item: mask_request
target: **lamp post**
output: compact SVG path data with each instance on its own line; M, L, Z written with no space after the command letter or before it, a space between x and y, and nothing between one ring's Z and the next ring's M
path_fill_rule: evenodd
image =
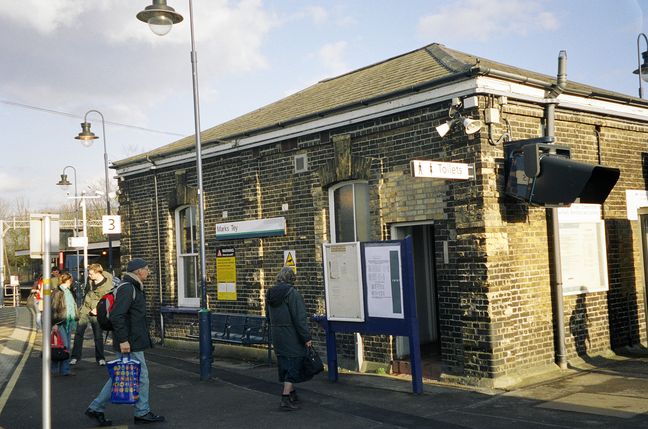
M78 229L77 222L79 208L77 188L77 172L75 166L67 165L63 170L61 176L61 180L55 184L61 187L62 191L67 191L71 185L65 172L69 167L74 171L74 186L75 208L74 238L78 236ZM84 286L87 281L87 245L84 249ZM80 307L83 296L82 290L79 287L76 292L77 303ZM79 252L77 249L76 254L76 258L77 280L79 277Z
M105 121L102 113L96 110L88 110L84 116L84 122L81 123L82 131L74 138L81 141L84 147L90 147L94 140L98 138L90 129L91 125L87 120L88 114L93 112L100 115L102 122L103 143L104 155L103 153L104 161L105 185L105 194L107 214L109 217L111 213L109 190L108 154L107 156L106 144ZM113 269L113 261L112 242L111 235L108 233L108 267L110 272L114 274Z
M211 373L212 354L211 345L211 326L210 315L207 305L206 270L204 219L204 203L201 145L199 99L198 90L197 55L195 48L195 42L193 22L193 10L192 1L188 0L190 17L191 59L192 71L195 137L196 162L198 189L199 221L199 255L201 274L201 293L199 317L200 372L201 380L210 379ZM152 4L137 14L137 19L148 24L152 31L158 35L165 35L170 31L173 25L182 21L183 17L171 7L167 6L166 0L153 0Z
M637 38L637 59L638 69L632 72L638 75L639 85L639 98L643 98L643 87L642 82L644 81L648 82L648 38L645 33L640 33ZM647 46L647 50L640 54L640 41L642 36ZM643 57L643 64L640 62Z

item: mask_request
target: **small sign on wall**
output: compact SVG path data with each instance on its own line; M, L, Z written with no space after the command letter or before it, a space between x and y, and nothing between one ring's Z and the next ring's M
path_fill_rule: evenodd
M216 251L216 265L217 287L217 300L237 300L236 279L236 265L235 248L218 248Z
M627 220L638 220L637 209L643 207L648 207L648 191L642 190L626 190L626 204Z
M297 273L296 254L295 250L287 250L285 251L284 252L284 267L290 267L293 271L293 272Z

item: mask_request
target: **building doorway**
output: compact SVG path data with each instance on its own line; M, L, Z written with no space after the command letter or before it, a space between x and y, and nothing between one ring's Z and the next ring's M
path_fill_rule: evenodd
M419 327L421 354L423 365L423 376L427 378L439 378L441 361L440 352L440 344L437 288L436 289L434 226L432 222L422 222L418 223L406 223L393 225L391 229L391 238L399 240L410 235L413 239L414 277L416 296L416 304ZM407 373L409 361L409 345L406 337L396 337L396 355L395 372ZM408 363L401 366L400 362L406 362Z
M646 320L646 324L648 327L648 207L642 207L637 209L637 213L639 218L641 231L642 249L642 254L644 274L644 300Z

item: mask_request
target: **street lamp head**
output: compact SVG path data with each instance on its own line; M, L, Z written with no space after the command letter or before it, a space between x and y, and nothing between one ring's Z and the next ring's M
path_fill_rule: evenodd
M171 29L173 25L182 21L183 17L172 8L166 4L166 0L153 0L153 4L147 7L136 15L137 19L148 24L153 33L160 36L166 35Z
M641 55L643 60L643 62L638 69L634 70L632 74L638 74L640 73L641 78L643 81L648 82L648 51L644 51Z
M75 138L81 142L85 147L89 147L93 144L93 140L98 138L94 133L90 131L91 124L88 122L81 123L82 130Z
M70 183L68 179L66 174L61 174L61 180L55 185L60 186L63 191L67 191L71 185L71 181Z

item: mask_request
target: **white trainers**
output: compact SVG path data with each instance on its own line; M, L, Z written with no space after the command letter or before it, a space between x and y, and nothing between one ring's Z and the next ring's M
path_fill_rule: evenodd
M78 361L76 361L78 360L74 358L72 359L71 359L69 364L72 365L76 365Z
M102 359L98 361L98 365L100 366L104 366L106 365L106 361L103 359Z

